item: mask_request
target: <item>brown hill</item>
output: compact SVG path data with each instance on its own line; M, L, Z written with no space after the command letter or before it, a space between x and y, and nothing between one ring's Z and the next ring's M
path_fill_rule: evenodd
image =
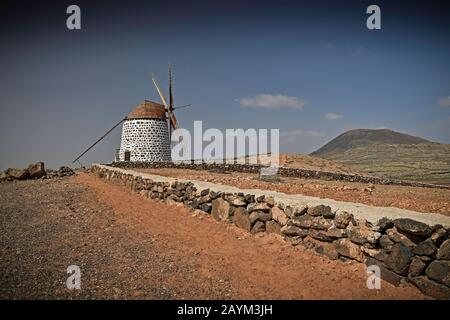
M321 148L311 154L311 155L336 162L362 174L387 178L441 184L450 184L450 145L430 142L424 139L388 130L367 130L352 130L344 133L332 140Z
M418 137L393 131L388 129L355 129L343 133L309 155L316 156L321 156L336 152L340 152L374 143L391 144L417 144L430 142L428 140Z

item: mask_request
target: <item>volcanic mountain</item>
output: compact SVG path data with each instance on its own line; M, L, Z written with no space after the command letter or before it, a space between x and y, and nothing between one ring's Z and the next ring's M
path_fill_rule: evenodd
M450 184L450 145L431 142L422 138L401 133L386 129L358 129L345 132L332 140L311 154L311 155L336 162L362 174L388 178L443 184Z
M373 143L392 144L406 144L413 145L411 144L429 143L430 141L422 138L397 132L387 129L356 129L347 131L338 136L320 148L309 155L316 156L322 156L336 152L342 152L351 149L368 145Z

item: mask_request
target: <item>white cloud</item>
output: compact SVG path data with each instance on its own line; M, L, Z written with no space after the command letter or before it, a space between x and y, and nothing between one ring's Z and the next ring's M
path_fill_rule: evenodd
M331 120L337 120L343 118L343 115L335 113L326 113L325 116L326 119Z
M300 99L296 97L291 96L287 96L279 94L275 95L267 94L260 94L253 97L242 98L238 99L238 101L241 107L252 107L268 109L282 108L284 107L288 108L301 109L306 105L306 101Z
M450 107L450 96L448 96L446 97L440 98L438 102L439 106L444 107Z

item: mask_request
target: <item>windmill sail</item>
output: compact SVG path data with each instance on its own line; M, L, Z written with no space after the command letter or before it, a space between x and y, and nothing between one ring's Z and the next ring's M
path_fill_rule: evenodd
M172 128L176 129L178 128L178 124L174 114L172 112L167 104L166 99L163 94L156 81L152 76L152 80L156 89L167 112L169 117Z
M172 112L174 109L174 102L172 88L172 68L170 64L169 65L169 110Z
M156 81L155 78L152 77L152 80L155 87L159 95L162 102L166 109L167 111L168 107L168 106L165 98Z

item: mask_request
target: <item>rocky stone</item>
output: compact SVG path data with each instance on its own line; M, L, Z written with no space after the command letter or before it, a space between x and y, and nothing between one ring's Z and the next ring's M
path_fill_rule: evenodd
M265 202L271 207L273 207L275 204L274 198L271 196L265 198Z
M200 191L200 196L202 197L208 195L209 195L210 191L210 189L208 188L206 189L204 189Z
M437 281L449 287L450 287L450 261L444 260L435 260L430 263L430 264L426 270L426 273L429 278Z
M332 226L327 230L327 234L331 237L335 238L335 239L339 238L343 238L347 237L347 230L338 228L334 227L336 226Z
M199 205L199 201L197 199L193 199L190 203L189 207L190 206L193 209L198 209L200 204Z
M181 182L179 180L175 188L178 191L185 191L187 187L187 184L185 182Z
M309 235L313 238L322 241L328 242L332 242L332 241L340 238L345 237L346 233L345 230L336 228L329 228L331 229L325 231L323 230L310 229Z
M435 282L429 279L425 276L421 276L419 277L410 277L409 280L423 293L434 298L447 300L450 299L450 288Z
M383 217L377 222L378 230L379 232L383 233L388 229L392 228L394 226L393 221L385 217Z
M225 200L229 202L231 205L236 206L246 206L247 204L244 197L243 196L231 195L227 195L226 197L225 195Z
M430 239L426 239L428 240L423 241L413 248L413 254L417 255L421 255L432 256L436 254L437 250L437 249L432 240Z
M391 240L390 239L387 235L382 235L379 240L380 245L386 252L390 252L392 248L392 247L395 243Z
M174 205L178 203L178 201L173 198L177 196L173 195L170 195L172 196L166 198L165 201L167 204Z
M384 261L387 256L387 255L383 250L377 249L365 248L367 247L362 246L361 249L365 254L371 257L380 261Z
M286 225L289 219L289 218L285 213L283 210L276 206L275 206L271 208L271 212L272 218L273 219L281 225L283 226Z
M383 262L379 261L376 259L369 257L365 258L365 263L367 267L374 265L378 266L380 269L381 275L380 273L380 278L385 281L394 285L394 286L398 286L401 284L402 278L402 277L396 274L387 268Z
M212 201L212 205L211 214L214 219L221 221L228 221L230 218L230 210L231 206L228 202L221 198L217 198L213 200Z
M2 181L6 181L12 179L6 172L1 172L0 175L0 182Z
M75 174L75 173L70 167L64 166L62 166L58 169L57 174L60 177L70 176Z
M334 218L334 213L332 213L331 208L330 206L320 205L317 206L308 208L307 211L308 214L312 216L326 216L329 218Z
M381 236L381 233L372 231L366 226L364 225L365 226L360 226L356 227L352 226L349 226L347 230L348 238L353 242L359 244L369 243L372 244L376 244Z
M323 218L325 217L319 216L315 216L317 217L313 217L312 221L311 228L315 229L324 230L328 230L332 225L332 220L328 219Z
M307 236L308 234L308 230L302 229L298 227L294 226L283 226L280 230L281 233L287 236L292 237L298 237L303 238Z
M208 195L204 195L206 196L203 196L198 199L199 203L199 204L203 204L211 202L211 197Z
M308 249L313 250L319 245L324 242L317 241L319 240L314 239L308 235L308 236L305 237L302 242L302 246Z
M216 192L212 190L211 190L209 194L212 200L216 199L220 197L221 197L222 193L220 192Z
M8 176L14 178L12 179L20 180L24 180L28 178L28 172L26 169L22 169L8 168L5 172Z
M250 220L252 224L257 221L265 222L271 219L271 214L267 212L259 211L252 211L250 214Z
M256 202L260 203L264 202L265 198L265 195L261 195L255 198Z
M400 243L396 243L392 248L390 253L384 261L387 267L395 272L400 275L407 275L409 266L412 256L412 248L404 245Z
M258 233L266 231L265 230L265 226L264 222L258 221L256 221L256 222L253 226L251 230L251 233L254 234Z
M439 228L430 236L432 237L430 237L433 242L434 243L438 246L440 246L442 243L447 237L447 231L443 228Z
M397 231L396 227L392 227L394 228L388 229L387 228L386 233L390 240L396 243L402 243L403 245L412 247L415 246L415 243L410 240L409 238L402 234Z
M289 219L289 223L302 228L309 228L312 226L314 217L307 215L301 215L303 216L296 217L290 220Z
M252 211L257 211L270 212L270 208L266 203L262 202L257 202L259 203L252 203L248 204L247 209L247 210L250 214Z
M450 239L447 239L449 240L444 241L440 247L437 254L437 259L444 260L450 260Z
M242 207L238 207L234 212L233 219L233 223L234 221L235 225L245 230L250 231L251 231L251 226L252 226L249 215L246 209Z
M345 211L341 211L343 212L339 212L335 215L334 222L334 223L338 228L345 229L354 218L353 215Z
M400 233L402 233L413 236L426 238L432 235L432 230L427 224L407 218L403 218L401 219L397 219L393 221L394 225Z
M335 246L336 251L341 255L355 260L361 262L365 261L364 260L364 255L361 250L360 247L349 240L344 238L345 239L339 239L333 242Z
M281 234L281 225L275 221L273 220L271 220L266 222L266 232L268 233Z
M325 242L331 242L335 239L331 237L326 233L326 231L311 229L309 232L309 236L315 239Z
M410 264L409 269L409 273L408 271L409 276L413 277L420 276L424 270L426 266L426 264L421 258L417 257L413 257Z
M204 204L201 204L198 208L203 211L208 212L208 213L211 212L212 207L211 204L207 203L202 203Z
M250 194L246 194L244 197L245 200L249 203L255 202L255 195Z
M37 162L37 163L29 165L27 170L29 174L29 178L33 179L37 179L42 177L46 175L45 166L43 162Z
M295 208L291 206L286 206L285 211L286 215L291 218L294 218L305 214L308 208L306 205L300 205L302 206L295 207Z
M302 239L304 239L300 236L294 236L292 237L286 236L284 239L289 242L290 242L292 246L296 246L302 243Z
M314 251L319 254L324 255L330 259L332 260L336 260L339 258L339 254L332 243L325 243L321 242L319 243L310 244L306 245L309 247L313 247ZM304 242L311 242L312 238L310 241L307 237Z

